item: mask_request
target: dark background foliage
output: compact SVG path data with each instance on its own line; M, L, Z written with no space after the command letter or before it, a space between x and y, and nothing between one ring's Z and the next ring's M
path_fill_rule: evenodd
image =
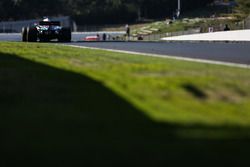
M146 19L159 19L168 17L172 17L173 13L177 8L177 0L0 0L0 20L12 20L29 19L40 18L44 16L63 16L67 15L72 17L79 24L86 24L84 23L93 24L114 23L135 22L139 17ZM181 0L182 6L182 11L188 11L203 7L212 2L214 0Z

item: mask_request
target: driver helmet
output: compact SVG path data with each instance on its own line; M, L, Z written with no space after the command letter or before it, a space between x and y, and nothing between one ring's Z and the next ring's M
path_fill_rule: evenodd
M45 22L49 22L51 20L47 17L44 17L43 20Z

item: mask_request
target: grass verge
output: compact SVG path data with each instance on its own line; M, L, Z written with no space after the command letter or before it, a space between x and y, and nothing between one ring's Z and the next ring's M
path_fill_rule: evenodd
M30 164L34 166L39 161L39 166L72 166L85 164L94 166L107 165L128 166L164 166L168 164L179 166L190 164L195 160L198 166L229 166L236 163L248 165L249 144L250 106L250 75L249 70L215 65L186 62L181 61L93 50L72 48L45 44L5 43L0 43L0 89L1 111L0 123L1 127L1 146L4 157L3 166L10 166L24 164ZM179 161L180 157L184 161Z

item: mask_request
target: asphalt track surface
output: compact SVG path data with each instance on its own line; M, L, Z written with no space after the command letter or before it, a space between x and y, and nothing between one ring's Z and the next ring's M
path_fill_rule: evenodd
M208 42L195 42L197 43L191 42L111 42L80 42L77 40L81 38L82 34L73 34L73 41L78 41L76 42L66 43L70 45L81 46L99 48L107 49L120 50L128 51L163 55L174 56L199 59L210 60L225 62L243 64L250 65L250 43L247 42L243 43ZM21 37L20 34L0 34L0 41L21 41Z

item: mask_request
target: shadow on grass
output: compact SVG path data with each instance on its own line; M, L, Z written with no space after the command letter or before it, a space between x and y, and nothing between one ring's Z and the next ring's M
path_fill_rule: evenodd
M208 96L204 93L206 92L204 92L194 85L190 84L185 84L184 83L183 88L190 93L195 97L201 99L206 99L207 97Z
M101 84L85 76L70 72L57 69L20 58L14 55L0 54L0 152L3 155L0 160L0 166L4 167L11 166L78 166L151 166L157 167L170 165L175 166L191 165L196 166L230 166L249 165L248 156L250 152L250 144L248 138L241 137L238 139L211 139L214 133L224 134L227 135L239 130L236 128L225 128L227 127L214 128L198 126L188 127L184 127L154 122L147 117L140 111L108 89ZM249 129L241 129L241 134L249 133ZM206 135L202 137L195 138L195 135L202 133Z

